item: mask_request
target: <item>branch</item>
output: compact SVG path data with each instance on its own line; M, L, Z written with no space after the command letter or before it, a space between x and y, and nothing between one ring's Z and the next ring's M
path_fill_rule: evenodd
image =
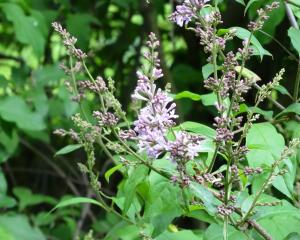
M291 25L293 27L297 29L299 29L299 26L295 17L292 10L287 2L285 0L284 4L285 3L286 12ZM294 89L294 95L293 93L294 102L298 102L298 98L300 85L300 60L298 64L298 69L297 71L295 84ZM300 59L300 55L299 53L299 57Z

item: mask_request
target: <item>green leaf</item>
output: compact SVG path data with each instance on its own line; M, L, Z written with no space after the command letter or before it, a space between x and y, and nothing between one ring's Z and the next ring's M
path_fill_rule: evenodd
M111 168L107 171L106 170L105 177L106 181L109 182L109 179L112 174L123 167L123 164L119 164Z
M12 239L15 240L46 240L46 238L38 228L34 227L31 226L27 217L22 215L14 215L2 214L0 217L0 228L3 234L4 230L6 234L13 237ZM3 239L7 240L9 239L4 238L0 238Z
M241 76L245 78L250 79L254 81L259 81L262 79L259 76L250 70L244 67L243 68L242 70L241 66L237 66L236 65L235 70L239 75L241 72Z
M37 205L43 203L47 203L51 205L55 205L57 203L56 199L52 198L52 197L39 194L33 194L30 189L19 187L17 187L13 189L14 196L15 195L19 200L19 209L22 210L29 206Z
M102 207L100 208L105 208L101 203L93 199L85 197L76 197L68 199L67 199L60 202L49 212L51 212L55 211L57 209L66 207L74 205L82 204L87 203L93 204Z
M180 125L180 126L173 128L176 130L182 129L186 131L188 131L202 135L210 138L214 138L216 135L216 134L215 130L205 125L195 122L188 121L181 124Z
M6 195L7 189L7 183L4 175L1 169L0 170L0 196L2 196Z
M124 214L125 212L126 214L129 209L135 196L137 190L137 186L142 183L146 176L148 172L149 171L147 167L143 166L138 166L138 167L134 169L134 170L130 175L128 179L127 178L124 184L124 190L126 194L125 196L125 200L123 210Z
M19 138L16 129L12 129L12 131L10 132L6 130L8 129L2 129L0 125L0 149L1 151L1 146L3 146L3 152L4 156L0 157L0 163L3 161L7 160L7 158L14 154L18 146L19 142Z
M2 8L5 15L7 19L13 23L14 27L14 31L16 35L16 39L23 44L27 44L31 46L38 57L40 58L43 54L46 41L42 31L40 28L41 23L40 21L45 19L38 19L33 16L26 16L22 8L20 8L17 4L13 3L1 3L0 8Z
M201 94L202 98L203 99L201 99L204 106L212 106L216 105L217 101L217 95L214 93L211 93L202 95Z
M288 106L288 107L276 116L277 117L278 117L285 114L286 113L294 113L298 115L300 115L300 103L295 103Z
M266 230L272 237L272 239L277 240L281 240L288 236L291 233L296 233L300 234L300 230L299 225L300 225L300 221L299 217L295 217L288 215L280 215L282 216L277 216L270 218L261 220L258 222L262 228Z
M247 154L247 158L249 166L254 167L260 167L264 165L271 166L275 160L279 159L284 148L285 144L283 136L277 132L276 128L272 124L268 123L261 123L257 124L254 124L247 134L246 141L246 146L251 150ZM292 196L285 181L282 176L278 176L272 183L274 187L287 196L292 199Z
M214 214L217 212L217 208L216 208L221 202L207 189L204 186L197 183L191 183L190 185L190 189L195 196L200 199L201 199L204 204L205 207L210 214Z
M205 232L203 240L218 240L223 239L223 226L215 224L211 224L207 229ZM233 240L246 240L247 238L243 234L242 232L237 230L231 226L229 224L228 229L228 239Z
M261 44L255 36L253 35L251 36L251 33L251 32L246 29L239 27L232 27L231 29L235 31L236 33L235 35L239 38L243 40L248 39L250 39L250 35L251 37L251 44L256 48L259 53L261 59L261 61L264 55L268 55L273 56L266 50L265 50Z
M245 4L244 0L234 0L237 2L243 5L244 7L245 5Z
M4 98L0 99L0 114L1 118L7 121L16 123L17 125L20 129L36 131L42 130L46 128L43 117L37 113L36 112L32 112L30 108L27 106L25 102L21 97L17 96L11 96Z
M280 157L281 153L284 148L285 144L283 136L277 132L276 128L272 124L268 123L259 123L257 124L253 124L252 128L249 131L246 137L246 145L250 150L247 156L249 166L254 167L261 167L262 165L266 165L271 166L274 161Z
M284 240L300 240L300 234L295 232L291 232L293 233L287 234L289 235L285 237Z
M202 68L203 79L207 79L214 71L214 69L213 64L207 63L209 64L204 65Z
M176 94L175 98L176 100L186 98L190 99L194 101L199 101L201 99L201 95L193 93L189 91L185 91L181 92L177 94Z
M281 93L281 94L290 96L290 98L292 98L291 94L289 92L285 87L281 85L276 85L274 89Z
M167 229L168 225L172 222L174 218L181 216L183 212L182 207L181 191L178 186L174 186L170 181L153 171L151 171L147 182L147 189L143 191L142 195L140 190L139 192L140 196L142 196L145 203L144 218L149 219L154 228L153 236L157 236L161 233ZM170 162L166 160L160 160L155 163L155 167L160 168L165 168L170 167Z
M253 3L259 1L257 0L249 0L249 2L248 2L244 11L244 14L245 16L249 8Z
M293 46L297 51L300 55L300 30L293 27L290 27L288 31L288 35L290 38Z
M197 235L190 230L181 230L183 231L173 232L167 232L167 231L158 236L155 240L199 240L201 239L199 235Z
M266 111L261 109L257 107L250 107L246 110L248 111L252 111L253 113L257 113L262 115L262 117L263 115L265 119L270 121L271 119L272 121L273 115L273 111Z
M55 153L55 156L68 154L69 153L74 151L82 147L82 145L80 144L75 144L73 145L69 145L64 147Z
M91 32L91 23L98 23L97 19L92 16L94 15L83 13L76 13L74 14L69 14L67 17L67 27L68 31L78 39L78 45L81 49L86 50L88 49Z

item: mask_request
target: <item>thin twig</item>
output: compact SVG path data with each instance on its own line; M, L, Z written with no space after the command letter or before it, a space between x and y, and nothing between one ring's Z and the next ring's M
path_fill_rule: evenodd
M267 97L275 106L281 110L285 110L287 108L285 107L277 101L272 98L271 96L267 96ZM255 82L254 86L257 90L261 90L261 87L257 84ZM300 122L300 117L297 115L295 115L295 119Z
M90 210L91 206L91 204L90 203L85 203L81 212L80 218L77 223L75 233L74 231L73 240L74 240L78 237L80 233L86 218ZM93 191L89 188L87 191L87 193L86 197L89 198L90 198L94 195ZM88 180L86 176L84 178L84 182L88 183L89 185Z
M31 144L24 139L22 138L20 138L20 143L29 149L33 152L43 160L59 174L62 178L66 180L66 183L71 190L75 195L79 196L81 195L79 191L74 184L70 180L61 168L53 161L45 155L44 155L42 151L41 151Z
M292 10L287 2L285 2L285 7L288 18L290 22L291 26L297 29L299 29L299 26L295 17ZM294 102L298 102L298 98L300 85L300 61L299 61L298 66L295 83L294 88L293 99L294 97ZM299 55L299 59L300 59L300 53Z

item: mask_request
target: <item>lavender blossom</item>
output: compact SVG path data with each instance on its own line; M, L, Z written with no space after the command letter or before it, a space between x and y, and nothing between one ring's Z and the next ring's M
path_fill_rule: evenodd
M169 142L168 147L168 149L171 155L171 159L174 161L179 160L192 160L196 157L197 157L201 149L200 145L202 138L198 136L191 135L186 132L180 131L175 133L176 139L174 142Z
M98 111L94 111L93 114L93 115L98 121L100 126L104 125L105 126L111 127L117 125L117 124L119 120L113 113L109 112L103 113Z
M151 51L144 54L146 60L148 60L151 66L147 71L137 71L138 81L137 86L132 96L133 100L139 100L145 103L145 106L139 111L138 118L134 123L134 129L135 135L130 132L121 132L120 135L125 138L137 139L138 143L138 148L140 152L146 152L147 156L153 159L158 158L161 154L169 152L173 161L182 160L193 160L198 154L200 150L200 146L199 144L202 139L197 136L194 136L182 131L175 133L176 137L175 141L171 141L167 139L168 130L175 125L175 119L178 117L175 112L176 105L166 91L164 91L156 86L155 81L163 76L158 57L157 47L160 45L154 34L151 33L147 42L147 46ZM200 4L200 1L193 1L193 4Z
M176 11L170 16L170 20L174 22L181 27L184 25L188 24L193 18L197 18L197 15L198 11L210 0L185 0L183 4L179 5L176 6Z

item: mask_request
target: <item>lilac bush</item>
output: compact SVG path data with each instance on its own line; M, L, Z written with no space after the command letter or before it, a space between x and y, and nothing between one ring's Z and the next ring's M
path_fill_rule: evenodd
M111 212L138 229L139 235L142 239L155 239L160 236L167 236L167 229L175 218L181 216L195 216L199 214L198 219L210 224L204 236L209 239L209 233L220 230L222 239L278 239L260 224L261 215L283 204L285 209L294 209L290 204L275 200L265 193L273 186L283 194L288 194L279 182L292 174L288 168L295 151L300 145L299 139L293 139L284 147L283 138L270 123L254 123L262 119L258 112L259 104L269 97L273 89L277 87L284 74L284 69L280 70L270 83L259 87L258 83L261 79L253 72L246 68L247 61L258 53L254 34L262 28L270 13L279 6L279 2L274 2L257 11L257 19L248 24L248 30L243 29L243 39L240 47L236 52L227 50L227 43L236 37L241 29L233 27L219 32L222 19L217 2L213 3L208 0L186 0L177 6L175 11L170 17L170 21L195 33L207 56L207 62L211 70L203 84L214 96L217 115L212 123L213 129L198 123L179 123L176 104L168 86L164 89L157 86L157 82L164 77L160 64L158 47L160 43L154 33L149 34L143 54L143 64L137 72L137 84L131 97L133 102L138 102L139 109L135 120L131 122L116 97L113 79L104 80L100 75L94 79L84 61L88 55L75 47L76 39L72 36L58 23L53 23L53 27L61 36L70 56L70 67L62 66L71 79L65 83L79 105L82 112L72 118L77 129L64 130L60 129L55 132L63 136L68 135L84 147L87 154L87 162L79 164L80 169L89 176L91 185L97 195L99 203L106 211ZM95 167L95 149L98 145L118 167L109 170L108 176L119 169L125 178L120 185L116 196L107 196L102 190ZM93 120L87 115L81 101L89 91L99 99L99 108L92 112ZM245 103L244 95L258 86L254 107L248 107L246 111L241 108ZM164 184L172 199L159 195L164 189L156 190L158 184ZM261 131L273 140L267 142L255 137L255 133ZM75 78L77 72L84 72L90 80L79 81ZM156 219L162 217L162 222L158 224ZM160 199L160 205L154 200ZM237 237L231 238L234 233ZM268 160L264 163L265 156Z

